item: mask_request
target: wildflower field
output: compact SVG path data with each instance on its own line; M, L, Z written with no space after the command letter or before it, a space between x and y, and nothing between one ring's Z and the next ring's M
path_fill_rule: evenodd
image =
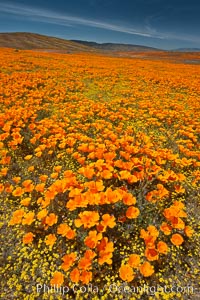
M199 299L200 207L199 203L200 159L199 143L200 139L200 65L176 62L176 58L155 59L153 54L149 59L105 56L94 54L60 54L0 49L0 146L1 242L1 299ZM152 287L151 291L142 289L142 287Z

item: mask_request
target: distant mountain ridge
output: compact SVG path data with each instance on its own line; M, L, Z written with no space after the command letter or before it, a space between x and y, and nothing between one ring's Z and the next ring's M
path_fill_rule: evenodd
M87 46L100 50L117 51L162 51L159 49L147 46L130 44L116 43L100 43L88 41L76 40L71 40L71 41Z
M176 49L172 50L172 51L183 52L200 52L200 48L180 48Z

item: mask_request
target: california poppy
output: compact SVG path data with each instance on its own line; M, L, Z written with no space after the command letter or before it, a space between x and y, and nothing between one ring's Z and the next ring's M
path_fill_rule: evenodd
M24 244L28 244L32 242L35 235L31 232L29 232L25 234L23 238L23 242Z
M174 245L179 246L184 242L184 240L182 236L180 234L176 233L177 234L173 234L171 238L171 241Z
M56 285L54 286L59 287L63 284L64 280L64 276L61 272L57 271L56 271L53 276L54 277L50 280L50 284L52 285Z
M120 278L124 281L130 282L134 279L134 275L133 270L129 265L122 265L119 269L119 274Z
M140 267L139 270L140 268L140 272L144 277L148 277L151 276L154 272L154 268L149 262L145 261Z

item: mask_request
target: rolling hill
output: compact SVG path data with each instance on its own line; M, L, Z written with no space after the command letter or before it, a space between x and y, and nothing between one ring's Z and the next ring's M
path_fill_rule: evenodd
M61 52L105 52L127 52L131 51L136 52L140 52L157 51L158 49L150 47L145 46L128 44L112 43L104 43L100 44L100 43L84 41L76 40L67 40L59 38L42 35L34 33L17 32L15 33L0 33L0 47L28 50L47 50L51 51L55 50Z
M17 32L15 33L0 33L0 47L12 48L24 50L28 50L45 49L62 51L71 52L85 52L96 51L90 47L81 44L66 40L54 37L47 36L33 33L29 33Z
M158 56L160 52L164 53L167 52L172 55L175 53L190 53L200 52L200 48L183 48L168 50L168 51L146 46L140 45L117 43L100 43L88 41L78 40L68 40L60 38L33 33L23 32L12 32L10 33L0 33L0 47L11 48L22 50L37 50L50 52L65 53L78 53L82 52L99 53L118 56L130 56L139 55L139 53L143 53L143 55L149 55L156 52Z

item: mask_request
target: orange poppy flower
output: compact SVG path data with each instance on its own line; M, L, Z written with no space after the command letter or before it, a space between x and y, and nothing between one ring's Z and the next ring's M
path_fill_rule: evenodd
M159 253L163 254L167 254L168 250L168 247L166 243L162 241L159 241L157 245L157 249Z
M99 218L99 213L94 211L85 211L79 214L79 219L75 219L75 221L74 222L76 227L81 227L83 224L84 228L90 228L98 224Z
M112 172L111 172L108 170L104 170L100 173L101 177L102 178L107 179L111 179L113 175Z
M91 263L92 263L90 259L84 257L80 259L78 264L78 268L83 270L87 270L91 269Z
M66 208L70 211L71 211L75 210L78 206L75 200L69 200L66 205ZM80 198L82 198L81 196Z
M183 186L179 185L175 185L175 189L176 193L184 193L185 192L185 188Z
M48 176L46 175L40 175L39 177L42 182L45 182L47 180Z
M101 224L96 225L96 229L100 232L105 232L106 231L106 227L104 226L100 223Z
M178 175L177 173L178 180L180 181L184 181L186 178L184 174L179 173Z
M10 184L5 184L5 192L7 193L11 193L13 190L13 186Z
M125 171L120 171L119 174L119 176L120 174L119 179L123 180L127 180L131 175L132 174L128 171L124 170Z
M54 277L50 280L50 284L52 285L56 285L54 286L59 287L63 284L64 280L64 275L60 272L56 271L53 276Z
M113 203L115 203L123 199L121 198L123 197L121 191L116 189L117 190L111 190L113 189L109 188L105 191L104 195L106 199L106 203L108 204Z
M193 235L194 231L191 226L185 226L184 231L187 237L191 237Z
M131 206L127 209L126 213L126 217L130 219L137 218L140 213L139 209L133 206Z
M170 207L175 207L179 209L180 210L184 209L185 207L184 203L183 203L180 201L174 201L173 205Z
M144 239L146 247L150 249L154 249L155 247L155 245L156 237L149 235L148 237Z
M21 179L21 177L13 177L12 180L17 184Z
M30 160L32 157L32 155L28 155L23 158L26 160Z
M172 223L176 223L178 222L177 218L183 217L187 217L187 216L186 212L182 210L184 207L184 206L181 202L177 201L175 201L174 204L169 207L170 208L164 209L164 210L163 214L167 220L171 221Z
M104 190L104 188L103 181L101 180L97 181L90 181L83 184L85 185L83 186L88 187L89 191L92 193L96 193Z
M61 266L61 268L65 271L67 271L74 263L77 257L75 252L71 252L73 253L67 254L66 255L62 257L63 262Z
M79 282L80 276L80 270L79 272L78 268L74 268L70 273L70 278L72 282L77 283Z
M32 122L29 126L29 129L32 130L34 129L36 125L33 123Z
M29 212L25 214L24 214L22 222L23 225L31 225L33 223L34 219L35 213L30 211L31 212Z
M129 184L134 183L135 183L139 181L140 177L139 179L138 173L137 176L135 172L135 175L130 175L128 179L128 183L131 183Z
M22 183L23 186L25 187L29 186L32 182L32 180L30 179L26 179L28 180L24 180Z
M28 244L32 242L35 235L31 232L29 232L25 234L23 238L23 242L24 244Z
M32 185L32 180L26 180L21 184L24 186L24 190L25 192L29 192L33 191L34 187L33 183Z
M84 241L85 245L89 247L90 248L95 248L98 242L98 241L102 239L102 235L101 233L97 233L97 231L90 231L88 235L85 239Z
M22 220L22 218L24 214L25 213L23 209L18 209L20 210L17 210L14 212L12 217L9 223L9 225L11 225L20 224Z
M101 265L105 263L107 263L109 265L113 264L112 263L112 256L113 256L112 252L108 252L103 250L99 252L99 256L98 261L99 265Z
M156 202L157 198L157 194L155 192L157 191L150 191L152 192L148 192L145 197L147 201L152 202Z
M56 172L60 172L62 168L62 166L60 165L56 165L58 166L54 166L54 171Z
M93 178L93 177L95 173L94 169L88 166L84 167L81 167L78 171L79 173L83 175L87 178L89 179Z
M4 190L4 186L1 182L0 184L0 192L1 194Z
M185 228L185 224L183 220L181 218L173 217L172 219L171 217L171 221L170 219L173 228L180 229L184 229Z
M52 179L56 179L58 177L59 173L58 172L53 172L50 176Z
M12 121L8 121L7 124L6 122L2 128L2 130L6 132L10 132L11 126L13 122Z
M95 152L92 152L88 154L87 157L89 159L93 159L91 160L95 159L96 155L95 156Z
M63 237L66 236L66 235L71 228L65 223L61 223L58 227L57 229L57 233L62 235Z
M106 237L104 237L97 246L97 250L100 252L103 251L108 252L112 252L114 251L113 242L108 242L108 238Z
M125 192L123 196L123 203L126 205L130 206L131 205L135 205L136 203L136 199L132 194L128 193Z
M130 154L126 152L122 151L120 151L120 156L124 157L127 161L130 160Z
M174 245L179 246L184 242L184 241L183 237L179 234L175 233L177 234L173 234L171 238L171 241Z
M58 217L58 216L53 213L50 214L46 217L45 222L47 225L52 226L57 223Z
M24 191L21 187L17 187L12 193L13 196L17 197L23 195Z
M48 212L46 209L42 209L42 210L38 212L37 217L38 220L41 220L47 216Z
M84 143L78 146L78 151L84 152L88 152L88 148L89 144Z
M80 195L81 195L82 189L76 188L71 188L70 192L69 193L69 197L74 197Z
M2 141L6 139L8 136L9 138L9 133L4 133L0 134L0 140Z
M107 152L106 154L105 152L103 156L106 161L114 161L112 160L116 157L116 153L114 152Z
M120 278L124 281L130 282L134 279L134 275L133 270L129 265L122 265L119 269L119 274Z
M66 170L66 172L65 170L63 174L65 178L71 178L73 175L73 171L70 170Z
M30 172L33 172L35 168L34 166L29 166L27 170Z
M35 153L35 156L40 157L42 156L42 151L39 151Z
M56 234L50 234L46 236L45 243L46 245L53 246L57 239L55 235Z
M165 197L169 195L169 191L161 184L157 184L158 192L159 197L161 198Z
M146 262L143 263L140 267L140 272L144 277L148 277L152 275L154 272L154 268L150 263L146 261Z
M146 248L145 253L145 255L149 261L151 261L158 260L159 256L159 254L157 250L153 248Z
M157 238L159 236L159 232L154 225L149 225L147 228L148 231L150 235Z
M84 257L90 260L92 260L96 255L97 254L93 251L89 249L90 250L86 250L84 254Z
M66 237L66 238L70 239L74 239L75 235L76 237L76 232L73 230L71 229L67 232Z
M101 223L103 226L112 228L116 225L115 218L115 217L108 214L104 214L102 217L102 219Z
M57 193L54 189L53 187L49 188L45 193L45 201L46 199L48 204L49 203L51 199L52 200L53 200Z
M80 280L83 284L87 285L92 279L92 272L84 270L81 272L80 279Z
M11 160L11 157L10 156L6 156L2 158L0 162L2 165L10 164Z
M129 257L128 264L133 268L138 268L140 264L140 256L137 254L131 254Z
M43 192L44 191L45 183L39 183L41 184L37 184L35 187L35 190L39 192Z
M0 172L1 176L6 176L8 171L8 170L7 166L6 168L2 168Z
M160 230L166 235L170 235L172 230L172 226L168 225L166 222L163 222L160 227Z

